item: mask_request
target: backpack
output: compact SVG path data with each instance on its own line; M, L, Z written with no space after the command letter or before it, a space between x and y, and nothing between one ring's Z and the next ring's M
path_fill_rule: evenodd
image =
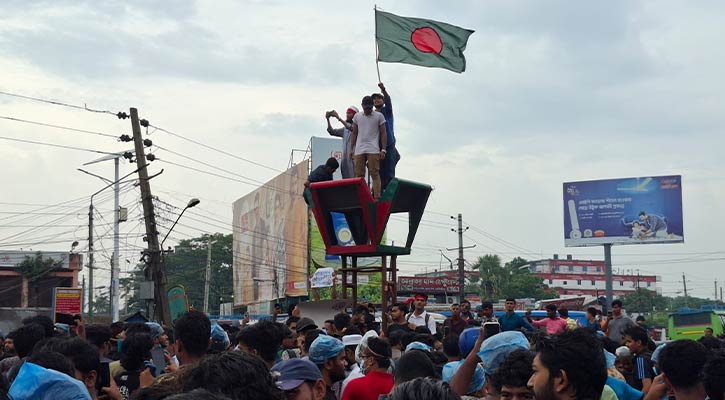
M428 325L430 318L430 313L426 312L425 319L425 326L428 327ZM406 322L409 322L409 319L414 315L413 311L406 316ZM437 323L436 326L436 330L435 332L431 332L432 335L435 335L439 333L439 329Z

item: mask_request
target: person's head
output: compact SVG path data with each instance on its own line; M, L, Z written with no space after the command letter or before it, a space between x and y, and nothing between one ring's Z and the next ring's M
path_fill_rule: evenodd
M622 311L623 304L621 300L613 300L612 303L612 310L613 316L617 317L621 315Z
M298 323L300 318L298 317L293 316L289 316L287 320L286 319L285 324L291 331L296 332Z
M554 304L548 304L545 308L547 313L547 317L553 319L557 317L557 306Z
M148 333L132 333L123 341L122 348L124 356L121 361L121 364L125 369L130 371L140 369L146 359L147 360L151 358L151 350L153 346L153 340Z
M569 318L569 313L568 309L564 308L559 308L558 311L560 317L565 319Z
M265 319L244 328L238 335L239 345L242 351L259 356L271 367L276 359L277 352L282 342L282 335L278 327L270 320Z
M354 116L357 112L359 112L358 108L354 106L350 106L346 111L346 121L349 123L351 123Z
M36 324L40 325L44 331L44 336L48 338L54 336L55 332L55 327L52 319L45 315L37 315L25 318L21 321L23 325Z
M370 337L367 342L367 346L363 352L361 369L365 372L379 370L385 371L390 367L392 354L391 347L389 343L377 337Z
M598 313L598 311L597 309L593 307L588 307L587 310L586 315L587 321L591 322L595 320Z
M167 347L169 343L169 339L161 325L157 323L153 322L148 322L145 324L149 327L150 333L153 339L154 345L155 346Z
M607 378L606 362L600 342L594 338L593 333L582 330L564 332L550 338L545 338L537 342L537 353L532 364L533 373L528 382L528 387L533 389L537 400L555 400L568 399L595 400L599 399Z
M624 331L624 337L625 345L627 346L631 353L636 354L648 348L647 347L649 339L646 331L638 326L631 326Z
M302 351L304 355L308 355L310 350L311 345L317 337L324 333L318 329L313 329L306 332L302 335L298 335L303 339L298 340L298 346Z
M60 353L55 351L43 351L41 352L37 352L28 357L26 361L40 366L44 368L54 370L75 378L73 363L66 357Z
M221 326L217 324L213 324L211 328L210 337L210 344L209 353L217 353L225 351L229 348L231 342L227 333ZM285 328L288 332L289 330L284 324L279 324L278 329Z
M330 334L334 333L335 331L334 325L334 321L333 319L329 319L324 321L324 328L327 333Z
M402 322L405 318L405 316L408 312L408 308L407 304L403 303L395 303L391 308L390 314L392 319L397 322Z
M151 328L144 323L136 322L132 323L127 323L124 328L123 335L127 336L133 333L146 333L151 334Z
M312 319L307 317L301 317L297 323L297 333L299 334L303 334L310 330L318 329L318 327Z
M428 377L432 378L436 377L436 370L434 364L424 350L412 350L403 354L399 360L395 373L394 379L395 385L399 385L417 378L424 378Z
M197 311L190 311L181 315L176 321L174 327L174 336L175 340L176 354L181 364L189 363L204 357L210 346L210 340L211 323L208 317L204 313Z
M98 373L100 369L100 362L98 348L79 337L76 337L71 339L65 340L60 344L60 352L71 361L74 367L74 377L84 383L90 394L96 390L96 382L98 378Z
M322 400L326 392L326 386L319 369L316 365L308 360L300 359L290 359L277 364L271 369L272 373L276 378L276 383L279 389L283 391L287 400Z
M374 102L371 96L364 96L361 102L361 105L363 109L365 115L370 115L372 111L374 106Z
M286 325L281 324L277 326L280 331L282 340L281 343L281 348L286 349L291 349L297 347L297 334L288 328Z
M335 331L338 332L342 332L345 328L349 327L351 319L349 315L346 313L339 313L335 315L333 320L334 322Z
M713 356L704 366L702 371L704 388L710 400L725 400L725 357L719 356Z
M461 353L459 345L459 339L458 335L448 335L442 340L443 350L444 354L451 360L456 360L461 358Z
M480 312L477 307L478 315L481 317L491 318L493 315L493 306L492 302L488 301L483 301L480 306Z
M327 172L331 174L335 172L339 167L339 163L336 158L333 157L329 157L325 164L325 168Z
M11 334L14 339L14 347L18 357L23 358L29 355L36 344L44 338L50 336L46 336L46 332L43 326L35 323L31 323L22 326L11 333Z
M467 313L471 311L471 305L470 301L466 300L462 300L460 304L462 313Z
M357 346L361 343L363 336L358 333L351 333L351 331L360 331L352 328L348 330L345 336L342 337L342 341L344 346L345 359L348 366L353 365L356 361L356 352Z
M3 349L6 354L15 354L16 350L14 344L15 333L14 331L9 333L8 334L5 338L3 345Z
M639 219L642 221L646 221L649 218L646 212L644 211L640 211L639 215Z
M533 390L526 385L533 374L532 365L535 354L528 350L516 350L506 357L490 380L493 384L495 392L499 394L501 400L534 400L535 396Z
M425 308L427 304L428 298L429 297L425 294L423 293L419 293L414 295L414 302L415 310L420 312L424 311Z
M313 341L309 351L309 360L316 364L319 368L327 384L330 385L335 382L345 379L346 363L343 343L340 340L328 335L320 335Z
M704 335L707 337L713 337L714 332L712 328L708 327L704 329Z
M665 381L676 391L680 390L683 391L694 388L702 383L701 374L704 365L707 359L707 350L698 342L690 340L677 340L669 343L662 349L658 359L658 364L665 377Z
M250 354L238 352L226 352L218 354L211 355L202 360L197 367L190 371L183 381L183 391L189 391L200 388L205 388L213 393L227 396L231 399L281 399L281 393L274 383L268 367L261 358Z
M378 109L382 108L384 104L384 96L380 93L374 93L369 97L372 97L373 103L375 108Z
M110 351L110 342L112 335L111 329L108 325L100 324L90 324L86 326L86 340L95 346L99 349L99 354L103 356L107 355Z
M459 317L461 313L460 305L457 303L453 303L450 308L453 317Z
M428 378L418 378L394 386L393 390L390 395L390 400L456 400L460 398L451 388L448 384L440 380Z
M167 388L163 388L158 391L169 393L176 393L169 396L161 393L153 399L174 400L229 400L229 398L225 396L215 394L205 389L195 389L189 392L178 393L172 389ZM142 391L155 388L160 385L153 385L138 391ZM147 400L144 398L140 398L137 393L133 398L136 400Z
M505 308L508 313L509 311L509 313L514 311L516 306L516 300L513 298L506 298L505 301Z

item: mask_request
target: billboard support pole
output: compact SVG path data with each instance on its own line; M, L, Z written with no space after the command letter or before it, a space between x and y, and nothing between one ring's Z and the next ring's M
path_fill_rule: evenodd
M606 295L606 301L607 307L611 307L611 304L613 300L613 280L612 267L611 252L612 244L604 244L604 253L606 276L605 275Z

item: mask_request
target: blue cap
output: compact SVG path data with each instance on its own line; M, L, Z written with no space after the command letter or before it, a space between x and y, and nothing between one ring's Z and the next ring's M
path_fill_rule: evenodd
M164 331L160 324L159 324L155 322L147 322L145 323L150 329L150 334L154 339L160 336Z
M311 344L309 352L309 360L318 365L324 364L326 359L337 357L344 349L344 345L340 340L328 335L320 335Z
M67 333L71 332L70 331L70 327L68 324L62 323L55 323L54 326L55 328L63 331Z
M431 347L426 344L425 344L421 342L415 341L407 345L405 349L405 353L411 350L421 350L430 352L431 348Z
M663 350L667 343L663 343L659 345L658 345L654 351L651 356L651 361L654 363L658 363L659 357L661 353L662 349Z
M604 349L603 350L606 361L606 366L607 368L611 368L615 366L616 356L613 354Z
M229 347L230 341L227 333L223 329L222 327L217 324L213 324L211 327L211 332L210 336L211 342L211 349L217 351L223 352Z
M486 373L492 375L497 371L500 365L511 352L520 349L529 350L530 345L524 334L519 331L507 331L495 335L488 338L484 341L478 354L484 365Z
M475 311L483 311L483 307L482 304L478 304L480 305L477 305L475 309L477 310Z
M13 399L29 399L46 400L61 399L84 400L91 400L88 390L81 381L60 372L53 370L44 368L38 365L28 362L23 362L17 375L8 393L9 397Z
M480 365L476 365L476 368L467 392L467 394L472 394L477 392L481 390L485 383L485 376L484 369ZM458 361L450 362L444 365L442 372L442 380L447 383L450 383L453 377L460 367L464 362L464 360Z
M474 347L476 341L478 337L480 331L480 327L471 327L463 330L459 336L459 348L461 352L462 357L467 357Z
M276 378L276 383L279 389L285 391L292 390L298 387L303 383L307 381L316 381L323 378L319 369L312 361L299 358L295 358L279 362L271 368L271 372Z

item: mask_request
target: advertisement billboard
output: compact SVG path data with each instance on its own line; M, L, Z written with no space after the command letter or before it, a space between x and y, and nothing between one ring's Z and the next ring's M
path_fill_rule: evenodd
M309 165L306 159L274 178L259 188L234 202L233 207L233 249L234 305L238 306L267 301L286 296L302 296L307 294L307 257L308 209L303 197L304 184L308 175Z
M69 288L57 287L53 289L52 314L55 323L59 314L72 315L82 314L82 306L83 296L81 288Z
M311 137L311 165L313 169L320 165L325 164L328 158L335 157L339 161L342 156L342 140L338 138L333 138ZM311 228L310 241L311 245L310 252L312 260L317 268L339 268L342 264L339 256L326 254L325 246L317 226L313 221ZM339 213L332 213L333 225L339 244L344 245L354 245L351 229L349 227L343 214ZM358 258L358 266L372 266L379 263L379 258ZM339 168L333 175L334 180L342 179L341 171Z
M411 293L420 292L428 294L455 294L459 293L460 286L457 278L441 277L430 277L402 276L398 278L398 292L403 293Z
M679 243L684 242L682 203L682 192L681 175L572 182L563 183L564 234L566 247L612 244Z

